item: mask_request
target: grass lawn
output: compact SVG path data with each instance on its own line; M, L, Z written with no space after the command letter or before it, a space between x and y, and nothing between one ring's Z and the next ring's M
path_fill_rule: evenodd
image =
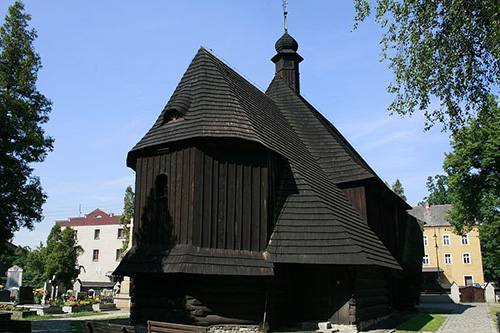
M423 331L436 332L444 322L446 318L442 316L426 313L421 313L402 324L396 327L396 332L419 332Z
M496 315L497 312L500 312L500 304L490 303L488 303L489 308L489 312L491 317L495 323L496 325L496 327L498 327L498 323Z

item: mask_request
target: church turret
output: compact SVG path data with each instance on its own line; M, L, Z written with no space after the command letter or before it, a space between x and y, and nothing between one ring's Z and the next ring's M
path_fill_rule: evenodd
M277 53L271 60L276 64L276 74L280 75L293 89L298 94L300 94L299 75L299 63L304 59L297 53L298 47L298 43L292 36L288 34L286 16L287 16L286 7L286 2L284 2L284 21L285 31L281 38L276 42L275 47Z

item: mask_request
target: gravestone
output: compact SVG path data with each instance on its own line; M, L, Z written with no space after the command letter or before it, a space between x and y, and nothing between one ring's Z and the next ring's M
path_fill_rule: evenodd
M453 283L451 286L451 299L452 299L454 303L460 303L460 289L458 285L454 282Z
M22 284L22 275L23 269L18 266L15 265L8 269L7 274L7 280L6 284L5 289L9 289L9 290L13 288L15 289L19 288Z
M0 302L10 302L10 296L11 294L9 290L1 290L0 293Z
M19 289L18 305L19 304L33 304L34 302L34 300L33 287L25 286L21 286Z
M488 283L485 289L485 294L486 302L496 302L496 291L495 284L490 282L491 283Z
M73 292L76 293L81 292L81 289L82 285L80 280L78 278L73 284Z

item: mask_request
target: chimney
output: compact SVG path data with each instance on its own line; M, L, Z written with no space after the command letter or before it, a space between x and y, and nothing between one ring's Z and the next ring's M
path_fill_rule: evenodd
M296 52L298 49L298 44L293 37L289 35L286 30L282 37L276 42L275 47L277 53L271 60L276 64L276 74L282 77L298 95L300 94L299 75L299 63L304 59Z

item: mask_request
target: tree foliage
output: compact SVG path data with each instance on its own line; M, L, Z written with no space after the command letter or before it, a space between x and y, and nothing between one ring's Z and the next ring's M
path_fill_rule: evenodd
M446 0L424 1L400 0L378 0L372 7L369 0L354 0L356 13L355 26L370 15L371 10L375 9L375 19L384 29L382 44L382 60L389 59L389 67L394 73L394 80L388 87L389 92L395 94L395 98L389 107L389 111L404 115L411 115L418 109L423 112L426 118L426 130L441 121L444 129L455 130L467 124L468 119L477 117L478 112L488 112L488 97L492 89L500 84L500 2L493 0ZM433 98L437 98L440 103L439 107L430 110Z
M76 236L75 232L72 228L67 227L62 230L60 226L56 224L52 229L47 239L46 255L44 264L45 268L44 273L44 278L47 280L52 280L54 276L56 281L64 283L67 287L71 285L71 280L76 279L79 274L79 270L75 268L78 256L83 252L83 248L76 244Z
M405 195L404 194L404 189L399 179L396 179L396 181L392 183L392 184L390 187L388 183L385 184L388 185L392 190L392 191L404 200L406 201L407 199Z
M429 195L423 198L421 204L427 202L431 205L438 205L451 204L451 201L449 197L448 182L448 177L445 175L436 175L433 177L429 176L426 181L426 185Z
M53 139L45 135L41 125L48 121L48 115L51 109L51 102L36 89L37 74L41 66L40 56L34 51L33 42L37 36L35 30L28 28L29 14L24 13L24 5L18 1L10 7L4 23L0 30L0 125L0 182L0 243L13 237L13 233L21 227L32 229L35 222L41 221L42 215L42 206L47 196L43 193L39 178L33 175L31 163L43 161L53 146Z
M0 256L0 261L9 267L16 265L23 269L22 283L24 286L41 287L45 281L43 276L44 272L44 263L45 249L42 243L38 247L33 250L28 246L24 247L20 246L13 250L8 249L4 250Z
M132 220L134 216L135 198L135 193L130 185L125 189L124 204L124 209L122 214L120 217L120 223L123 227L124 237L123 244L121 249L121 253L125 253L129 245L130 237L130 225Z
M500 278L500 134L500 109L495 99L490 96L488 112L480 113L477 118L469 121L469 125L459 130L453 134L451 144L452 152L447 154L443 166L449 177L449 197L453 205L449 215L449 220L459 234L466 232L474 226L479 225L483 259L483 265L486 279L492 280Z

